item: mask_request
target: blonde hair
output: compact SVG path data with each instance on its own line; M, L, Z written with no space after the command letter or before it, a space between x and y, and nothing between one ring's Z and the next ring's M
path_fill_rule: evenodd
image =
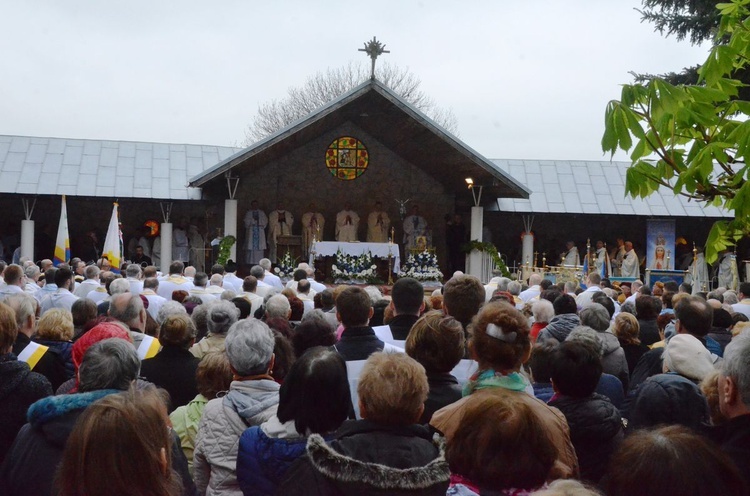
M72 339L74 332L74 325L72 315L69 311L61 308L52 308L44 313L38 323L37 327L36 336L42 339L61 341L68 341Z
M732 329L732 334L733 338L750 329L750 322L737 322Z
M675 308L678 302L682 299L691 296L690 294L686 293L677 293L672 296L672 308Z
M627 313L619 313L615 319L613 329L614 334L622 344L640 344L639 334L640 328L638 320L634 315Z
M699 385L701 391L706 398L708 405L712 425L717 425L725 423L728 419L720 412L719 389L718 383L720 372L718 369L714 369L703 379Z
M404 353L392 353L376 352L369 357L362 370L357 389L359 399L365 410L365 415L367 419L377 423L391 425L408 425L417 422L429 390L426 374L424 367L415 360Z

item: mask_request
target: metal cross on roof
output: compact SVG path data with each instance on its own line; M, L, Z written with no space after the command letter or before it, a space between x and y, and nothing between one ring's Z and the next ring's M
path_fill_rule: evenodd
M364 43L364 49L358 49L358 51L362 51L366 53L371 59L371 79L375 79L375 63L378 56L384 53L390 53L390 51L385 49L385 45L378 41L375 36L373 39L368 42Z

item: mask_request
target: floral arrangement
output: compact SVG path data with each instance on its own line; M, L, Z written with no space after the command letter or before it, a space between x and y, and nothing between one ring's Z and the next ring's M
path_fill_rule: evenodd
M287 250L283 257L277 260L276 268L274 268L274 272L278 277L290 279L293 275L294 269L295 271L298 265L298 260L292 257L291 252Z
M335 262L332 267L332 273L333 277L336 282L346 282L355 281L365 283L375 283L379 282L377 275L377 267L370 252L369 251L359 256L353 255L345 254L338 250L335 256Z
M440 282L443 278L443 273L439 270L437 258L435 254L426 250L419 253L413 254L409 254L406 263L402 265L399 273L399 277L410 277L420 281L433 281Z

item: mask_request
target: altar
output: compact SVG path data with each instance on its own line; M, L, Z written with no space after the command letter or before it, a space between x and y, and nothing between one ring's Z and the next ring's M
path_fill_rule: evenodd
M318 257L335 256L339 250L343 253L348 255L359 256L369 252L373 257L377 257L387 261L389 255L393 257L393 272L398 273L400 269L400 263L399 246L391 243L353 242L321 241L314 242L310 249L309 265L314 265L314 258Z

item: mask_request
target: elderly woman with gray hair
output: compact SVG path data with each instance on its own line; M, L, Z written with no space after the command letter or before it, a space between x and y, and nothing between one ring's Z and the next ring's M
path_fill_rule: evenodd
M610 323L611 315L607 309L602 305L598 303L591 303L587 307L580 311L579 316L581 320L581 325L589 327L597 331L602 343L602 359L603 373L613 375L619 379L622 383L624 391L628 391L629 381L629 370L625 353L617 337L610 331Z
M110 338L93 344L86 352L78 370L80 383L78 393L50 396L36 402L29 408L27 416L29 422L21 429L0 471L0 486L3 494L52 494L52 484L56 469L61 460L66 442L78 418L88 406L105 396L127 390L138 376L141 364L134 346L124 339Z
M237 321L227 333L225 341L226 353L234 376L227 395L209 401L205 407L198 431L194 454L194 479L200 494L225 494L238 496L242 494L236 475L236 466L239 440L242 433L249 427L261 424L276 414L279 398L279 384L273 380L272 373L274 362L274 335L266 324L256 319Z
M206 354L212 352L220 352L224 350L227 333L234 324L238 322L239 316L239 310L233 303L223 300L219 300L204 305L208 305L206 318L208 330L208 335L190 348L190 352L196 357L200 359Z

